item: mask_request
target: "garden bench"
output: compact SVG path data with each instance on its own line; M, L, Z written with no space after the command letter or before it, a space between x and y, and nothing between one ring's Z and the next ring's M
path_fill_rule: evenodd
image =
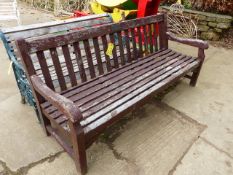
M70 155L74 159L77 169L84 175L87 171L86 150L97 138L105 129L121 118L124 114L128 112L138 105L142 105L149 96L153 93L157 93L183 77L190 78L190 85L195 86L199 74L205 57L204 50L208 48L208 43L200 40L178 38L168 33L167 28L166 15L162 14L157 14L159 15L126 21L114 24L109 24L78 31L71 31L65 34L30 40L21 39L17 40L17 46L20 53L27 76L30 81L42 119L44 128L47 134L53 136L58 142ZM198 48L198 57L193 57L177 52L168 48L168 40L176 41L181 43L190 45ZM68 77L69 81L64 77L57 53L58 48L62 48L62 53L64 57L68 71ZM52 60L58 80L59 87L55 87L48 65L47 59L52 59ZM35 54L39 62L43 76L42 80L38 74L33 61ZM90 45L93 44L97 62L94 66ZM71 60L71 51L69 47L73 47L72 51L75 55L76 68ZM88 66L85 70L83 62L85 56ZM99 49L100 41L103 45L103 52ZM106 62L101 59L100 52L104 55ZM80 46L84 47L85 52L81 52ZM50 55L45 56L46 51L50 51ZM116 54L118 50L120 55Z
M111 17L107 14L103 14L99 15L93 15L77 18L73 18L71 19L54 21L43 23L28 25L21 26L8 28L0 28L0 36L3 42L8 55L13 64L12 65L17 83L18 87L20 91L23 103L27 102L37 110L37 106L36 106L34 98L32 94L31 88L25 74L25 72L20 59L17 49L15 45L15 41L19 38L30 39L38 37L42 37L54 35L67 32L71 30L79 30L84 28L88 28L92 26L96 26L105 24L112 23ZM36 70L41 73L41 70L37 62L37 66ZM51 71L55 71L52 65L50 67ZM56 81L56 77L52 76L53 80ZM61 59L62 64L64 64L64 60ZM58 54L62 53L59 50Z

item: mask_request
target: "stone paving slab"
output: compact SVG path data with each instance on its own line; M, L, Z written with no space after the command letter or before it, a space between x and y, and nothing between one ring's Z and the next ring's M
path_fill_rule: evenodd
M4 169L2 165L0 163L0 175L3 174Z
M127 116L128 123L124 125L119 125L122 129L113 131L112 136L107 137L100 137L99 142L93 145L88 150L88 174L92 175L120 175L152 175L155 171L157 175L164 175L173 170L176 165L188 150L198 137L205 127L190 119L173 109L164 105L165 104L151 102L139 110L137 114ZM30 175L41 175L39 174L48 175L70 175L77 174L73 161L64 153L57 157L51 162L47 161L37 165L29 169L27 174ZM105 133L108 135L112 130L109 130Z
M187 154L184 158L181 163L181 167L179 165L174 174L175 175L203 175L201 174L208 175L232 175L233 173L233 159L228 157L228 156L218 150L201 139L195 143Z
M42 159L55 154L61 150L60 146L52 139L50 137L46 137L43 131L36 118L35 112L33 110L30 106L20 104L19 99L20 99L19 95L15 95L10 97L6 100L0 103L0 114L1 118L0 123L0 139L1 137L0 146L0 160L6 163L6 166L13 171L17 171L17 170L34 162L40 161Z
M186 81L182 81L178 86L165 97L164 102L201 123L206 125L209 127L200 135L207 140L215 146L220 150L224 152L232 158L233 158L233 116L232 118L233 110L232 106L233 102L233 77L232 79L233 71L233 61L232 57L233 53L233 50L228 50L221 48L216 48L211 46L209 50L206 54L208 58L203 67L198 83L197 87L193 88L190 88ZM183 48L185 51L192 53L193 51ZM211 161L218 161L218 157ZM184 164L180 166L186 166Z

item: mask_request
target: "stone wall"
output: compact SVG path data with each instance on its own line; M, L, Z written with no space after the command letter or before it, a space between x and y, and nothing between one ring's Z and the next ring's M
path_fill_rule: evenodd
M233 18L232 16L215 14L214 13L210 13L198 11L185 9L184 11L184 15L191 16L196 22L198 29L199 38L206 40L212 40L216 41L219 40L219 39L223 33L224 32L232 27ZM169 7L164 7L163 5L162 10L168 11L169 9Z

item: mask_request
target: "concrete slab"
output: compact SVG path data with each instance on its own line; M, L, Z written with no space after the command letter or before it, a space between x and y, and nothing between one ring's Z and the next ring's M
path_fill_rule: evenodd
M27 175L47 175L45 174L54 175L62 174L65 175L74 175L78 174L76 172L75 166L72 159L65 153L63 153L57 158L53 161L47 161L38 165L37 166L32 168L28 171Z
M18 92L17 86L14 75L13 71L9 70L10 66L10 62L7 56L5 49L1 40L0 41L0 54L1 52L0 58L1 62L0 67L1 72L0 75L1 86L0 91L0 102L6 99L12 95L14 95L18 94L19 90ZM20 99L19 100L20 102Z
M212 145L210 145L201 139L195 143L187 154L184 158L181 163L181 166L178 167L174 173L174 175L199 175L203 174L208 175L232 175L233 173L233 159L232 159L225 155L226 154L218 151L220 150L216 150Z
M31 107L19 103L19 95L15 95L10 97L6 100L0 103L0 114L1 118L0 123L0 136L1 140L0 145L0 160L6 163L6 166L12 170L12 171L16 171L20 168L41 160L42 159L55 154L61 150L60 146L52 139L50 137L46 137L40 125L39 125L35 116L35 113Z
M207 60L204 65L199 79L197 87L191 89L185 81L181 81L181 83L171 92L167 95L163 101L169 105L193 118L194 119L208 126L201 136L202 137L224 152L232 158L233 158L233 116L232 118L233 110L232 106L233 102L233 81L232 77L233 73L233 61L232 57L233 53L233 50L228 50L221 48L210 47L207 53ZM182 48L188 52L193 53L193 50ZM217 158L212 160L217 162L219 157L215 157Z
M164 175L173 170L177 163L188 150L201 133L205 127L170 108L159 103L150 103L141 109L139 114L133 116L129 115L130 120L124 127L119 130L115 130L112 134L108 135L111 130L105 133L110 137L103 137L98 144L93 144L89 150L88 148L88 174L99 175L120 174L131 175L150 175L156 173L156 175ZM73 161L65 153L59 156L52 162L47 161L37 165L29 169L28 175L38 175L36 174L53 175L76 174L76 170ZM62 167L61 169L57 167Z
M113 143L114 147L120 154L129 164L128 170L128 174L138 174L143 175L147 174L150 175L156 173L156 175L164 175L169 173L180 159L186 152L187 150L195 141L204 128L204 127L200 125L194 121L189 120L181 114L161 104L148 104L144 109L145 110L141 115L142 118L134 120L134 123L128 125L127 130L125 130L119 138Z
M88 170L88 174L95 175L107 175L111 174L112 175L116 175L120 174L125 175L127 174L122 167L126 167L127 163L126 162L115 159L115 158L111 150L104 144L99 143L92 146L90 150L88 150L89 156L90 159L90 154L92 154L92 158L91 162L89 162L90 165ZM53 162L46 162L36 166L32 168L28 171L27 175L42 175L40 174L47 175L75 175L79 174L76 170L73 160L65 153L60 156L56 158ZM61 167L63 168L58 168Z
M0 163L0 175L1 175L1 172L3 174L4 169L2 165Z

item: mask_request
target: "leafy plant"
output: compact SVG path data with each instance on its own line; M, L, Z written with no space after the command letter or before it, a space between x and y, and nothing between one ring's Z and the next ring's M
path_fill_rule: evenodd
M192 8L192 4L190 0L183 0L182 3L186 9L191 9Z

